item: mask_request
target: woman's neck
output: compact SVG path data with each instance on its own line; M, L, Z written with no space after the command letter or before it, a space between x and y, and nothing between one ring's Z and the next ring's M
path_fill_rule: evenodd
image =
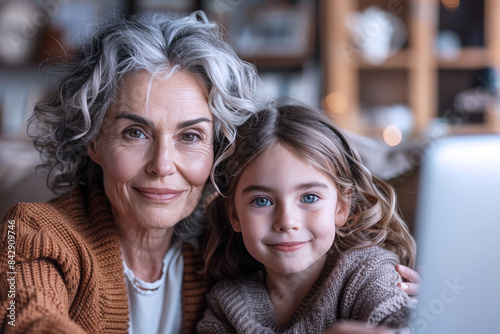
M173 232L174 228L162 229L147 229L135 224L129 222L125 223L117 222L119 237L120 248L123 259L127 266L134 274L138 278L147 282L153 282L159 279L161 276L163 264L163 260L172 243Z
M285 325L289 320L302 301L317 281L324 267L326 260L326 255L311 266L302 272L290 274L281 274L266 268L266 285L273 308L273 313L275 321L279 326Z

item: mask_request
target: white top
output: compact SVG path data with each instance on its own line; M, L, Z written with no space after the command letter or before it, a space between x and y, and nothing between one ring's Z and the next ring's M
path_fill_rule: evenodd
M167 252L163 261L163 266L161 278L155 282L149 283L137 278L124 262L125 273L130 312L129 333L141 334L144 333L158 334L163 333L181 333L182 329L182 293L183 259L181 253L180 243L173 243Z

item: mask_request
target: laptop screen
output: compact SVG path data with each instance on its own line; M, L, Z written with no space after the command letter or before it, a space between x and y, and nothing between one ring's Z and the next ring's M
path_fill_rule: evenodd
M423 266L422 276L423 280L418 303L413 315L412 323L416 333L500 333L500 136L490 135L448 137L435 142L424 157L421 176L417 209L417 236L418 253L417 262Z

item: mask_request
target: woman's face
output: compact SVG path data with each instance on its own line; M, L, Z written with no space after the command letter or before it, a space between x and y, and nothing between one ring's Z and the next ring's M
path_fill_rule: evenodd
M117 94L117 99L112 103L105 116L100 134L97 140L88 147L89 157L102 167L105 192L110 201L114 217L119 223L137 224L145 228L169 228L192 213L199 201L213 163L213 118L208 105L206 88L192 75L183 71L177 72L165 80L157 76L152 82L148 94L148 87L151 77L149 73L143 71L127 75Z

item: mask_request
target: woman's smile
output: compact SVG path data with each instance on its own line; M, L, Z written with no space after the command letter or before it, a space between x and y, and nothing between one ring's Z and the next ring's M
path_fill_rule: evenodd
M165 188L133 188L142 196L147 199L156 202L162 202L167 203L177 199L186 191L184 190L177 190Z

